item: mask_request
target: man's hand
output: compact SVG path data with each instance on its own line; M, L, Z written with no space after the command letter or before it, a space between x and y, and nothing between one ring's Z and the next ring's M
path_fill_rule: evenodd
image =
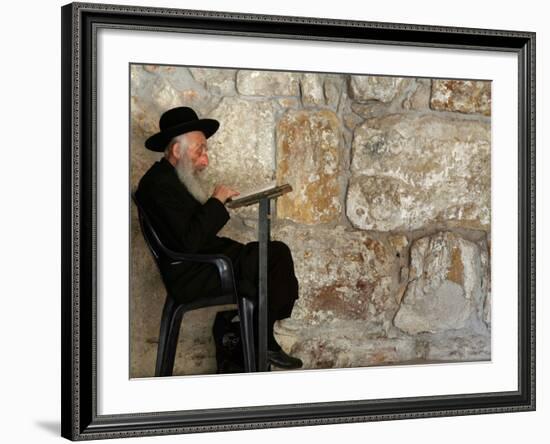
M225 185L216 185L213 192L212 197L214 197L221 201L224 205L228 199L234 196L238 196L240 193L232 189Z

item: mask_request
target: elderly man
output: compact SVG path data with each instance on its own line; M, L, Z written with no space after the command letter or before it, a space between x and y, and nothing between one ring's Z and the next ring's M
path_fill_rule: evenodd
M160 132L148 138L145 145L148 149L164 153L164 157L152 165L141 179L136 192L136 197L148 214L161 239L169 249L188 253L223 254L229 257L232 262L238 290L251 298L258 298L258 241L245 244L216 234L231 218L224 204L239 193L228 186L220 184L216 185L211 196L204 191L200 179L200 174L208 165L207 139L217 131L220 122L212 119L200 119L192 109L187 107L178 107L167 111L161 116L159 124ZM274 365L284 368L298 368L303 365L300 360L285 353L273 337L273 325L275 321L290 316L294 303L298 296L298 282L295 275L291 252L286 244L280 241L270 241L268 263L268 360ZM200 294L219 294L220 278L211 264L183 263L178 266L167 267L161 271L172 295L188 302Z

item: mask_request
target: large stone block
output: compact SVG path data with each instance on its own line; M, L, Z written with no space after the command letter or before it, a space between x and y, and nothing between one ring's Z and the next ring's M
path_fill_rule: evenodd
M239 98L225 97L209 116L220 121L220 129L208 140L210 164L203 177L207 189L211 192L216 183L223 183L230 186L243 193L248 189L257 187L273 180L275 168L275 142L274 133L277 105L270 101L250 101ZM256 208L247 207L236 210L236 214L253 216Z
M184 67L168 67L153 65L133 65L131 74L132 76L131 95L138 103L146 105L147 110L157 110L156 114L148 116L158 128L160 113L177 106L190 106L200 115L208 113L220 99L206 90L202 83L195 80L188 68Z
M477 331L486 331L486 326L482 323L483 309L486 295L482 291L483 272L480 248L476 243L464 239L452 232L441 232L415 240L411 247L410 258L409 280L403 300L394 320L394 326L410 334L426 332L435 333L447 330L457 330L467 328Z
M209 68L202 68L199 67L195 68L189 68L189 70L193 76L193 78L211 93L222 96L231 96L236 94L236 76L237 70L233 69Z
M151 135L158 130L158 125L159 111L156 104L151 99L153 85L158 76L152 75L145 70L142 65L132 65L130 69L131 82L130 97L130 106L131 122L134 127L134 131L146 135Z
M346 76L338 74L326 74L324 77L324 95L327 105L335 109L339 107L340 104L345 92L346 80Z
M305 106L316 106L325 104L325 100L323 84L323 76L319 74L311 73L303 73L300 80L300 88L301 92L302 102Z
M325 223L338 220L341 214L342 160L343 141L339 119L334 112L328 110L312 111L302 111L288 110L277 124L277 183L290 183L294 190L277 200L277 213L279 218L286 218L306 224Z
M444 118L432 115L416 115L393 115L369 120L355 130L352 150L351 177L346 200L346 213L351 223L358 228L373 230L414 230L434 222L449 222L468 228L488 229L490 225L490 179L491 175L490 150L490 125L484 122Z
M459 362L489 360L491 359L491 340L489 332L473 332L467 328L463 330L443 332L432 334L420 334L417 336L418 348L423 350L423 358L430 361L444 361Z
M431 108L436 110L453 111L464 113L478 113L487 116L491 116L491 81L451 80L440 80L434 79L432 83L431 98L430 102Z
M407 110L428 110L430 107L431 85L432 79L415 79L410 81L411 86L402 104L403 108Z
M365 102L371 100L375 100L383 102L390 102L396 97L400 90L401 85L405 79L397 77L382 76L350 75L350 85L349 83L350 97L354 100L360 102Z
M365 327L364 322L351 320L345 321L335 321L318 325L305 324L295 320L289 319L275 323L275 335L282 348L303 361L303 368L308 369L365 367L369 366L384 365L414 361L420 358L415 338L404 336L391 338L372 335Z
M403 365L426 364L440 362L461 362L487 360L491 359L490 336L465 330L411 336L402 334L384 336L374 335L365 328L365 323L361 321L337 321L316 325L307 324L294 319L286 319L276 322L274 331L278 342L286 352L298 357L303 361L305 369L337 368L350 368L397 364Z
M239 70L237 74L237 91L242 95L271 97L276 96L296 96L300 95L300 78L298 73L289 72L267 71Z
M295 270L299 282L300 296L293 310L292 318L311 324L316 324L340 320L363 320L365 329L382 333L391 325L391 321L398 307L395 297L395 280L400 269L396 266L394 249L383 241L375 239L362 232L346 230L340 226L333 228L310 228L287 225L273 230L273 237L282 240L288 244L293 254Z

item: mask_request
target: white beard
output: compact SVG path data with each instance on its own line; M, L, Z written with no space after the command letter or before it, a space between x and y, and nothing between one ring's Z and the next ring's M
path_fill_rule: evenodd
M207 201L209 197L198 178L192 164L184 154L176 164L175 168L179 179L196 200L203 204Z

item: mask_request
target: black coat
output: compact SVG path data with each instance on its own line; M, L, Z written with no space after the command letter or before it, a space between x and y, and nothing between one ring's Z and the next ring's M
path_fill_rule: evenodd
M184 253L219 253L227 255L234 263L241 254L244 244L226 237L220 237L216 235L231 217L223 203L212 196L203 204L196 200L178 178L176 170L164 157L161 160L154 163L141 179L136 192L136 197L149 216L161 240L170 249ZM185 262L174 266L160 263L160 270L168 291L175 299L189 301L201 295L219 294L220 282L215 266L211 264Z

